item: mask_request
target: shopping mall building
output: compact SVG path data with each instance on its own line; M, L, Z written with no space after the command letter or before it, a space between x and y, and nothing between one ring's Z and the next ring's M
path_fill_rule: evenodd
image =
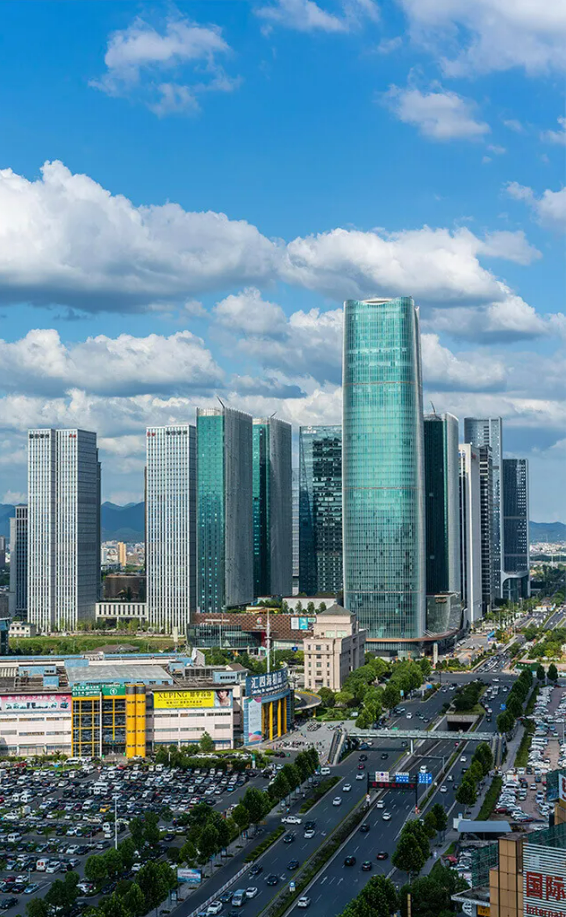
M71 657L4 658L0 672L0 754L25 756L58 753L78 757L100 757L110 755L141 758L164 746L197 744L205 732L211 737L217 750L255 744L280 737L290 729L293 716L293 694L289 686L286 669L257 677L240 665L206 666L202 655L196 651L189 657L177 654L107 656L95 653Z

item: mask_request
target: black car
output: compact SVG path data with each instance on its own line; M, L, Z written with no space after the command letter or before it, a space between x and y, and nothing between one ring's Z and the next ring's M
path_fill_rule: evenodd
M380 757L381 757L381 760L387 760L389 756L388 753L382 753Z
M359 759L357 759L361 762L367 761L368 760L368 756L364 754L360 754L362 755L359 755Z
M296 870L299 866L300 865L298 860L294 859L295 860L291 860L288 864L286 868L292 871Z
M279 877L275 874L271 874L267 876L266 880L266 884L269 886L275 886L277 885L279 881Z
M371 861L364 861L361 867L362 871L371 871L373 867L373 865Z
M8 897L0 901L0 909L4 910L8 910L10 908L18 904L17 898L13 897Z
M249 875L254 877L260 875L263 871L263 866L259 865L253 865L249 872Z
M370 825L366 823L365 823L361 825L359 830L360 830L361 833L367 833L370 829Z
M348 856L344 858L344 866L349 867L354 866L356 862L356 857L351 855Z
M308 820L310 821L306 821L304 826L304 830L315 830L316 828L316 822L313 820Z
M376 854L376 859L379 860L387 860L389 857L389 853L385 851L381 851Z
M231 900L233 896L233 892L228 891L226 892L221 893L223 894L218 895L218 900L223 903L229 903Z
M283 841L285 844L289 844L294 842L295 841L295 837L294 833L290 832L283 837Z

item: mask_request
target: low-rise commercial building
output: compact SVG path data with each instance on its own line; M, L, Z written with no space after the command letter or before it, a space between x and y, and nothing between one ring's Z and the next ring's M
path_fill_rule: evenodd
M338 692L349 674L364 664L366 632L359 629L356 616L347 610L337 605L333 605L325 611L319 613L314 624L312 637L303 640L305 685L306 690L319 690L322 686Z

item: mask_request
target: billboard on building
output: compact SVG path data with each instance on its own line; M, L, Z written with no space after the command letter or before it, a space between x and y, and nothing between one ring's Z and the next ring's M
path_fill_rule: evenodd
M246 696L252 696L271 694L283 690L288 686L288 676L287 669L282 669L271 673L254 676L248 676L246 679Z
M555 848L526 843L524 847L523 858L523 890L524 912L525 917L566 917L566 849Z
M200 869L184 868L177 868L177 878L179 883L197 885L201 883L202 875Z
M153 691L154 709L177 709L232 708L232 691L227 688L217 688L219 689L167 691Z
M299 616L301 617L291 617L291 630L300 630L304 631L309 629L309 622L314 620L316 622L316 618L313 619L306 617Z
M71 694L43 694L41 695L4 695L0 696L0 712L5 713L38 712L42 713L49 712L71 711Z
M246 744L251 744L262 741L263 736L262 729L262 704L260 698L249 698L247 701L247 733Z
M558 773L558 799L563 806L566 806L566 773Z
M98 698L102 694L103 697L125 697L125 683L88 683L82 682L72 685L72 694L73 698Z

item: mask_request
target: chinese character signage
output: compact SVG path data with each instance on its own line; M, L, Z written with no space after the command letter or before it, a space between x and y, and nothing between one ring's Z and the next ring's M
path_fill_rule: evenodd
M424 784L428 785L432 783L432 773L424 773L420 772L418 775L418 784Z
M389 777L389 771L385 772L375 772L375 782L380 783L389 783L390 778Z
M263 737L262 728L262 706L261 699L252 697L245 699L247 708L247 733L246 744L251 744L262 741Z
M154 709L197 709L217 707L232 708L232 689L203 690L153 691Z
M313 619L306 617L291 617L291 630L305 630L303 631L309 630L310 622L317 619Z
M524 901L524 917L566 917L566 849L539 846L532 844L525 844L524 851L523 879Z
M282 669L271 673L254 676L248 676L246 679L246 696L254 696L275 693L286 688L288 682L287 669Z
M409 783L409 778L410 776L408 772L399 772L395 774L395 782L398 783Z
M188 868L177 868L177 878L179 883L194 885L197 885L201 883L201 870Z
M29 695L4 695L0 696L0 712L19 714L23 712L39 712L43 713L50 712L70 711L71 707L71 697L69 694L39 695L27 694Z
M558 773L558 798L561 803L566 806L566 773Z

